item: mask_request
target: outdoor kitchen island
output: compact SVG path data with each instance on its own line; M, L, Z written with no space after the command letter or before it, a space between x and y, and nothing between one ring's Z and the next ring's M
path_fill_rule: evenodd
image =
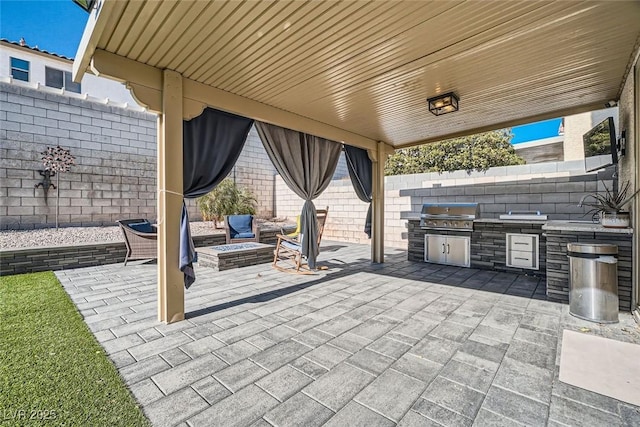
M542 227L544 221L487 219L483 218L475 218L473 222L473 228L470 233L454 230L438 230L437 234L448 236L470 235L470 267L474 268L525 274L544 278L546 274L546 247ZM425 257L426 251L425 236L435 232L421 227L420 218L408 218L408 257L409 261L427 262Z
M547 265L546 269L547 277L547 295L550 300L568 302L569 288L569 261L567 255L567 244L576 242L583 243L589 243L612 244L618 246L618 260L617 264L619 307L620 311L631 311L633 258L632 243L633 228L606 228L599 224L586 221L562 221L556 220L547 222L542 228L546 235Z
M613 244L618 246L618 282L619 310L624 311L631 311L632 286L631 282L633 265L632 240L633 229L629 228L622 229L608 228L587 221L549 221L509 220L485 218L475 218L473 222L470 245L470 268L526 274L546 279L546 294L549 300L568 303L569 287L569 261L567 255L567 244L572 242ZM434 231L421 227L420 218L408 218L408 260L418 262L427 262L425 256L425 235ZM465 232L453 230L440 230L437 234L456 236L465 235ZM526 252L509 247L509 235L513 244L528 245ZM529 263L526 267L517 267L519 263L527 264L529 259L538 261L537 269ZM511 262L516 261L516 266Z

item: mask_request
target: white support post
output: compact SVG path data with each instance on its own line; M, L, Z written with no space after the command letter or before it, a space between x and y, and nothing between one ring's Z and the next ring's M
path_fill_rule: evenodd
M184 277L179 268L179 240L183 185L183 119L182 108L183 102L182 77L179 73L169 70L163 70L162 111L158 119L158 219L158 320L168 323L184 320Z
M384 263L384 170L385 162L387 157L385 144L378 141L376 149L375 158L372 162L373 174L372 220L372 234L371 251L372 261L375 263Z

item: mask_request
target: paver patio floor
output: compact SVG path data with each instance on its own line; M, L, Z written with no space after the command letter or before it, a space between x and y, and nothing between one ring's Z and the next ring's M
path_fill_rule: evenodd
M640 332L630 314L621 313L621 323L606 326L577 319L568 314L568 306L544 301L544 281L521 275L409 262L404 251L389 248L384 265L370 264L370 246L324 242L318 263L329 268L314 275L287 274L273 269L267 264L220 272L196 267L198 280L186 293L187 320L166 326L156 320L156 265L137 263L61 271L56 274L154 425L225 426L385 426L548 425L623 426L640 425L640 408L557 381L562 331L589 328L589 333L640 344Z

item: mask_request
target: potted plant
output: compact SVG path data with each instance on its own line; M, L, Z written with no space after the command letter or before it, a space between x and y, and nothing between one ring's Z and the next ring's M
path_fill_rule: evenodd
M213 221L216 228L218 228L218 222L222 221L225 215L242 214L255 214L255 208L256 200L252 193L247 189L239 187L230 178L226 178L208 194L197 199L197 205L201 212L204 221Z
M604 227L619 228L628 228L630 221L629 212L624 210L625 205L632 201L635 196L640 192L640 189L629 196L627 196L630 184L628 180L622 187L620 191L615 191L611 190L603 183L605 189L605 193L594 193L583 196L578 205L580 207L586 206L591 208L587 213L599 214L600 222Z

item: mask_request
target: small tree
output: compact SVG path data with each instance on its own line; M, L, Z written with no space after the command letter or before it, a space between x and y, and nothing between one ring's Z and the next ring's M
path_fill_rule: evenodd
M385 175L394 175L431 172L439 172L465 170L469 173L474 170L485 171L492 167L526 164L523 158L517 155L510 142L512 137L510 130L499 130L433 143L411 148L398 150L387 160L385 167Z
M240 214L255 214L256 211L255 206L257 202L251 191L245 188L237 186L231 178L226 178L208 194L197 199L196 203L202 214L203 220L208 221L214 221L216 228L218 222L222 221L225 215Z
M45 169L55 173L56 177L57 194L56 213L55 217L56 225L56 230L59 228L59 201L60 189L59 182L61 173L69 171L72 165L75 165L75 157L70 154L70 150L64 149L58 145L55 147L49 147L41 153L43 154L42 161Z

